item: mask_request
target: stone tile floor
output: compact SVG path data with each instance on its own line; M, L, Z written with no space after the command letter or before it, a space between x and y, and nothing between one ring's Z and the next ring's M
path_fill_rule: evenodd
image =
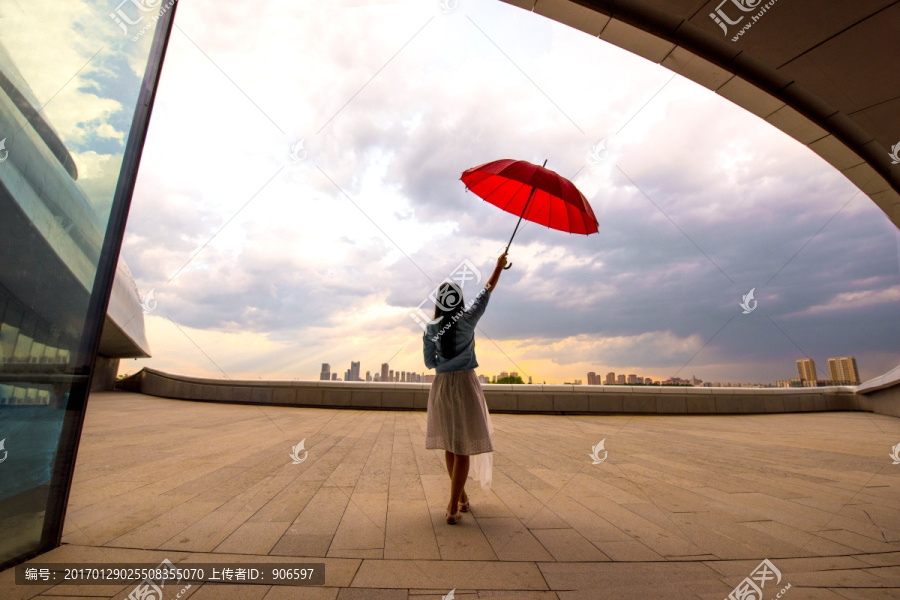
M109 393L91 397L78 457L62 547L28 562L217 562L325 562L325 587L196 584L181 599L438 599L455 589L455 599L724 599L766 557L783 573L781 583L768 582L763 598L773 598L787 583L786 600L900 598L900 467L889 458L890 447L900 442L900 419L857 412L730 416L628 416L495 415L494 483L490 491L468 484L472 508L455 527L443 522L450 487L441 451L424 449L425 413L221 405L169 400L133 394ZM12 568L0 573L0 598L126 598L134 586L14 586ZM304 439L309 455L301 464L292 464L290 448ZM592 465L590 448L605 438L609 457Z

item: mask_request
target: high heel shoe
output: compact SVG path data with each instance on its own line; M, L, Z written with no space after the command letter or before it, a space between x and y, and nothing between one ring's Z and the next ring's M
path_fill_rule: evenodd
M460 502L458 506L460 512L468 512L469 510L469 502L468 500L464 502Z
M461 518L461 513L457 512L455 515L451 515L448 511L446 514L446 520L448 524L454 525L458 523Z

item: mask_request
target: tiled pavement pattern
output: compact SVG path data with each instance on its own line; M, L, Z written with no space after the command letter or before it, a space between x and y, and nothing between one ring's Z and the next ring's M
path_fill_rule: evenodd
M326 586L313 588L255 585L195 585L181 597L194 600L361 599L438 599L455 588L455 599L722 599L766 557L784 574L779 587L770 582L763 591L767 600L789 583L785 599L900 599L900 467L889 459L890 447L900 442L900 419L868 413L821 413L731 416L625 416L496 415L494 486L489 493L469 482L472 511L455 527L443 522L449 487L442 452L424 449L425 413L209 404L116 393L91 397L71 495L63 546L30 562L216 562L222 560L245 563L315 559L326 564ZM0 599L126 597L134 586L15 587L12 568L0 573ZM304 438L309 455L300 465L291 464L290 448ZM590 448L606 438L607 461L592 465Z

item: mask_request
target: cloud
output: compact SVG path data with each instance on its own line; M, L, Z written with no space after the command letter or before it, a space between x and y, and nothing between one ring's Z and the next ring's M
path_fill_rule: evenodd
M351 360L362 360L364 372L390 360L392 369L422 371L421 331L409 314L463 258L471 260L487 279L517 220L466 191L458 177L465 168L506 156L542 162L582 185L601 224L597 236L575 236L525 223L511 248L512 270L505 272L481 325L478 344L479 372L517 370L551 382L583 378L586 371L628 370L660 378L694 373L704 379L774 380L790 377L796 360L806 353L818 359L856 353L864 376L875 376L900 359L896 229L879 209L823 160L786 135L707 90L599 40L503 3L466 2L445 19L424 3L390 3L360 8L304 3L228 7L202 1L180 5L156 102L123 251L143 291L155 287L161 313L182 326L210 358L206 358L169 320L147 319L154 364L185 373L216 373L211 358L231 376L316 377L322 361L338 370ZM609 138L612 159L596 168L585 162L592 145ZM743 316L738 304L755 287L758 311ZM289 150L302 137L309 156L299 165L290 159Z

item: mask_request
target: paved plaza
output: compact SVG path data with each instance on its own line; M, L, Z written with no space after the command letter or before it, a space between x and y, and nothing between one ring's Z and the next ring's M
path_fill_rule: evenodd
M900 419L862 412L727 416L582 416L494 414L494 482L490 492L468 483L472 508L455 527L443 521L450 487L441 451L424 449L425 412L246 406L170 400L136 394L107 393L91 396L78 457L62 547L28 562L138 562L325 563L325 587L196 584L181 596L192 600L363 599L438 599L455 589L455 599L723 599L766 558L781 572L781 582L768 581L762 596L768 600L790 585L782 599L897 599L900 594L900 465L891 464L890 448L900 442ZM0 599L126 597L135 586L14 586L12 568L0 573ZM606 460L594 465L590 449L605 438ZM302 439L309 454L297 465L289 454Z

